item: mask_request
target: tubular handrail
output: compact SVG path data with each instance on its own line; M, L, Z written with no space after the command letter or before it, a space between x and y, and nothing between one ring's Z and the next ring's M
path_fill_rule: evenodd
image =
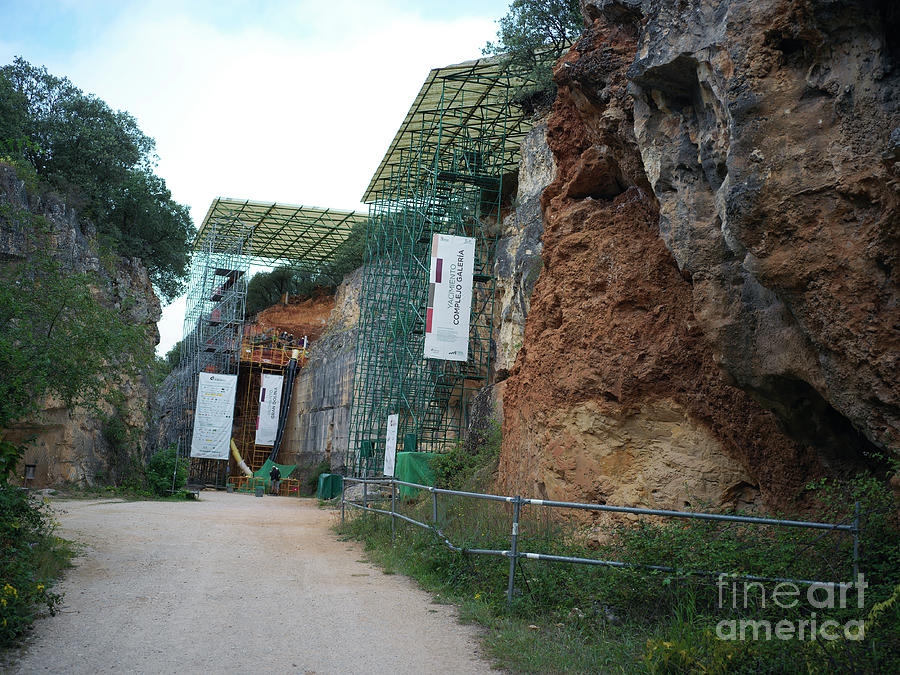
M524 505L552 508L564 508L676 518L801 528L849 532L853 538L853 579L859 579L859 533L860 511L858 502L852 524L756 517L594 504L505 496L446 489L389 478L356 478L344 477L342 485L348 482L362 484L365 490L362 504L347 499L342 486L341 501L341 517L344 522L345 506L390 516L393 524L397 518L432 532L441 539L446 546L455 552L510 557L510 568L506 602L512 603L516 562L520 558L540 561L595 565L616 568L636 568L695 576L723 576L721 572L698 570L682 570L669 566L575 557L519 551L517 547L520 507ZM454 545L445 533L437 527L437 494L445 494L514 504L510 550L464 548ZM424 523L396 511L396 486L404 486L429 492L432 496L432 519L435 524ZM831 582L764 576L726 574L730 580L798 583L803 585L844 587L852 586L854 582ZM391 510L369 507L368 485L389 485L391 490Z

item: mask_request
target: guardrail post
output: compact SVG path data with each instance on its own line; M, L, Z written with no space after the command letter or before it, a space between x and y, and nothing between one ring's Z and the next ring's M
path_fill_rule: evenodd
M860 516L860 503L858 500L855 504L855 515L853 523L853 575L854 583L858 583L859 579L859 538Z
M395 532L395 523L396 501L396 488L395 483L393 478L390 483L392 495L391 498L391 526L392 540Z
M432 495L432 521L434 525L437 525L437 494L432 486L430 490Z
M508 609L512 605L514 590L514 578L518 556L517 551L517 543L519 524L520 507L522 498L516 495L513 502L513 519L511 537L510 560L508 584L507 595L507 603Z

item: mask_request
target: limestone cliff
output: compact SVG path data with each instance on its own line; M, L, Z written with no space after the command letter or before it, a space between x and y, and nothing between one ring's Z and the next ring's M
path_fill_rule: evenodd
M146 269L137 258L125 258L109 253L101 254L92 225L54 196L30 193L11 167L0 164L0 262L14 263L30 256L32 217L39 216L49 229L50 254L67 270L77 273L92 273L98 280L96 298L107 306L121 309L129 322L146 326L154 344L159 341L156 325L161 313L159 301L153 289ZM13 442L29 441L24 462L37 464L35 486L40 487L64 482L91 483L99 479L106 481L117 479L129 460L122 452L144 452L143 444L127 449L114 447L104 435L102 416L113 414L112 407L104 403L94 412L81 409L69 410L56 400L48 398L41 402L42 411L7 431L6 437ZM151 392L147 381L141 378L125 380L119 390L123 399L124 422L142 437L147 424L147 404Z
M336 293L334 305L323 335L312 343L308 361L298 376L286 425L281 459L300 464L301 468L313 466L324 460L329 462L334 472L342 472L345 465L348 441L357 331L362 269L346 276Z
M531 495L657 506L764 504L775 507L795 502L810 477L869 465L877 449L897 449L898 392L897 185L898 96L892 27L898 14L885 3L694 0L679 2L586 2L587 30L554 72L560 91L547 125L547 138L557 166L555 179L543 193L543 265L532 295L523 338L504 395L504 442L499 476L500 488ZM862 20L849 20L863 5L870 10Z

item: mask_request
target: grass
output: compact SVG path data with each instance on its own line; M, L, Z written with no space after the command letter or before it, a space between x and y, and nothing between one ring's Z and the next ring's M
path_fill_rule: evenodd
M871 571L863 610L852 601L846 608L815 609L819 623L832 618L843 627L850 620L865 622L866 638L860 642L845 640L727 640L716 635L725 621L796 622L810 619L809 603L788 609L771 604L773 582L742 596L736 607L721 601L715 579L693 575L696 570L718 570L730 573L849 580L852 545L847 535L783 528L746 526L695 521L649 521L607 525L603 542L590 538L583 523L547 519L544 512L524 506L518 550L676 566L682 572L671 574L519 559L512 607L506 605L508 558L468 555L451 552L434 534L398 521L392 538L389 517L353 511L337 532L363 542L369 558L388 573L402 573L415 579L439 601L459 605L461 620L485 627L484 648L499 667L518 673L679 673L900 672L900 544L895 523L896 507L889 494L869 479L859 479L848 498L864 496L868 523L861 540L863 569ZM510 506L503 504L440 496L438 518L441 529L455 545L502 550L509 548ZM823 504L819 519L837 522L846 517L847 498L839 498L819 484ZM402 512L426 523L431 519L430 498L402 504ZM462 470L471 477L471 465Z

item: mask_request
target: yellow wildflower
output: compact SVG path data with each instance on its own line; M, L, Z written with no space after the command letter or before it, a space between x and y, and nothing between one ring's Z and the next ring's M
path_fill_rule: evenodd
M37 590L40 592L44 590L45 589L45 585L41 584L37 584Z

